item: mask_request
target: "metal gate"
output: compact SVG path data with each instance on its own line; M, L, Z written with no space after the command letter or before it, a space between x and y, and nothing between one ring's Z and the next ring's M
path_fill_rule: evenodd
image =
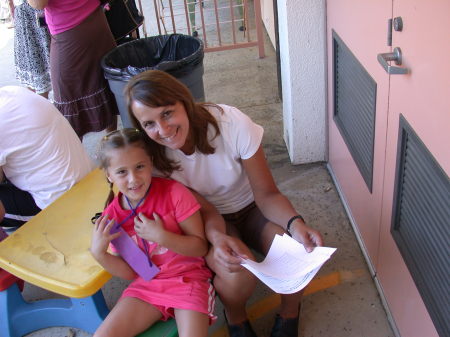
M152 7L146 1L144 10L140 9L146 18L146 23L148 27L144 27L144 35L156 35L177 33L195 36L203 41L206 52L217 51L257 46L260 59L264 57L264 47L261 14L260 0L153 0Z

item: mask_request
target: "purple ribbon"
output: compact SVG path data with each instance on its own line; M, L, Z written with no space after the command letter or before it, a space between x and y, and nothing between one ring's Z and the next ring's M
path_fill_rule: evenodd
M160 270L157 266L152 263L148 251L148 243L143 239L144 246L146 249L146 253L143 252L136 243L126 232L121 226L123 224L134 215L136 217L136 210L146 197L148 193L148 190L145 195L137 204L135 208L132 207L130 202L126 196L124 195L132 213L122 221L114 226L111 230L111 233L121 232L121 236L111 241L121 256L140 277L147 281L151 280Z
M112 241L112 242L122 258L124 259L137 274L145 280L149 281L159 272L159 268L151 262L150 257L143 252L137 245L134 240L130 237L122 227L120 227L114 232L121 232L120 236Z

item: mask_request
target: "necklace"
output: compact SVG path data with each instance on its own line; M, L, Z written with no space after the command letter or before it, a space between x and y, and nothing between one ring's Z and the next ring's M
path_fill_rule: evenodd
M144 196L139 200L135 207L132 206L130 201L127 196L123 194L131 211L131 213L124 219L120 222L114 226L113 230L116 231L125 223L132 217L137 215L136 211L140 205L146 198L150 190L151 186L152 185L150 185ZM150 267L153 265L150 258L149 251L148 242L142 238L138 236L137 237L141 239L143 245L147 256Z

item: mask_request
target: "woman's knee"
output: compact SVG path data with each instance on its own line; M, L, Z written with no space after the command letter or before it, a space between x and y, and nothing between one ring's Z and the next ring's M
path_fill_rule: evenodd
M242 271L231 273L226 273L216 274L214 280L214 284L216 291L221 297L225 296L230 297L242 298L246 298L250 297L254 290L256 285L257 280L254 275L244 268Z

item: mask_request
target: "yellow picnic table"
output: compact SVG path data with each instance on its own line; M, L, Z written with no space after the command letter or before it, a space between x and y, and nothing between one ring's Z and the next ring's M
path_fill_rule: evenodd
M94 259L89 251L92 229L91 218L98 212L102 212L109 190L109 186L102 171L95 169L50 205L0 243L0 267L25 281L50 291L69 297L69 299L52 299L28 303L24 301L19 290L16 286L0 292L0 336L21 336L32 331L52 326L72 326L93 333L109 312L100 289L111 277Z

